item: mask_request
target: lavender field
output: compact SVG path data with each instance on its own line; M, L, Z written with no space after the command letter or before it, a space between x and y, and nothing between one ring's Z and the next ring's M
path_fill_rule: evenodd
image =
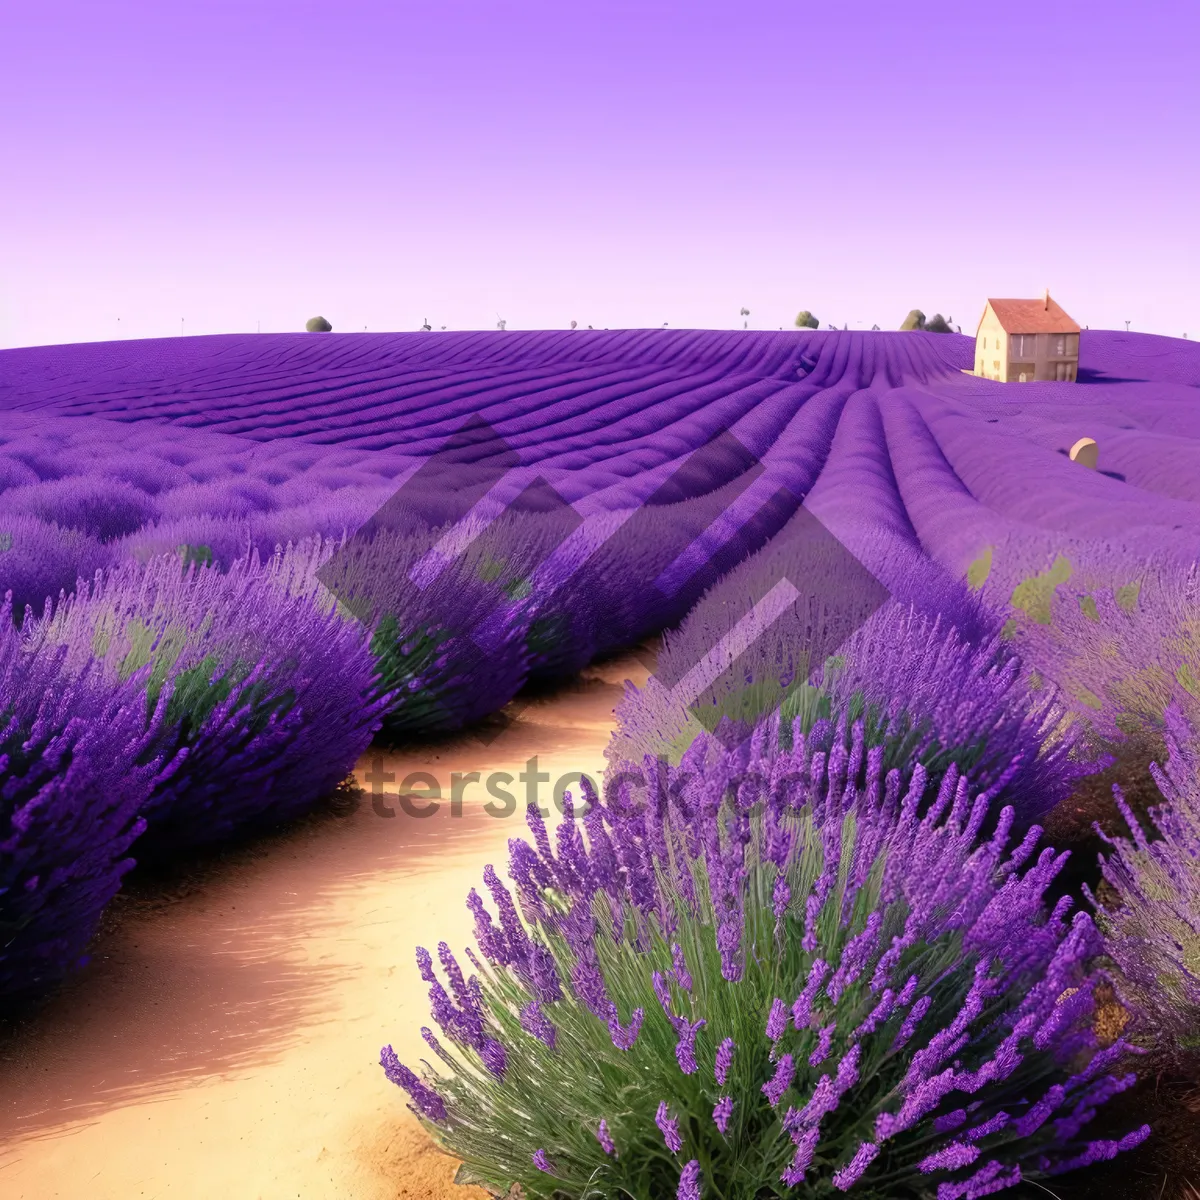
M951 333L582 331L220 336L0 350L0 690L0 1009L24 1015L78 968L126 873L273 829L325 802L371 745L417 745L479 727L532 688L565 683L591 663L662 635L655 675L619 702L604 781L575 790L588 815L511 843L510 888L488 867L492 915L473 891L476 944L468 979L449 948L417 955L441 1037L425 1030L438 1069L416 1073L385 1046L381 1063L435 1138L463 1162L461 1180L499 1196L902 1196L968 1199L1064 1174L1084 1186L1116 1154L1161 1181L1174 1143L1128 1099L1155 1079L1200 1080L1200 348L1184 340L1095 330L1081 334L1079 383L1001 384L973 377L974 340ZM652 812L628 805L630 772L663 788ZM1084 435L1100 446L1095 471L1067 456ZM1089 841L1095 817L1117 844Z

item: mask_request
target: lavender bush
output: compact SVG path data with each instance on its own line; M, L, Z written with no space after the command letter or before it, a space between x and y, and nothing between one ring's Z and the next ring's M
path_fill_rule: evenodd
M1165 721L1169 757L1165 769L1151 763L1151 773L1166 803L1149 814L1158 837L1151 842L1127 804L1119 786L1113 785L1117 801L1133 837L1108 839L1114 850L1102 863L1103 876L1118 898L1110 905L1101 904L1089 893L1114 971L1113 978L1119 997L1137 1018L1138 1037L1164 1067L1194 1071L1200 1064L1200 755L1193 731L1176 708L1167 709Z
M498 531L476 539L462 556L424 579L419 573L422 565L436 560L440 528L407 533L385 528L343 543L319 570L324 594L337 598L338 609L367 628L381 688L392 698L381 724L388 738L413 737L456 730L498 709L518 692L528 675L529 653L526 642L531 607L526 580L517 563L519 543L509 552L514 562L501 565L491 552Z
M815 720L840 712L863 717L869 743L885 746L884 770L908 761L921 761L934 787L951 764L970 775L973 788L990 789L1014 807L1020 825L1027 826L1068 795L1081 776L1098 768L1098 755L1085 753L1077 730L1069 725L1056 690L1046 685L1033 696L1022 677L1022 662L994 629L970 640L945 617L925 614L908 605L889 601L855 628L845 615L834 615L835 633L824 639L839 649L805 680L809 667L804 648L818 641L825 590L815 587L812 599L804 599L756 641L742 674L712 690L699 701L747 730L773 710L783 715L785 741L794 718L806 732ZM700 647L716 645L740 610L724 602L735 581L732 576L698 604L678 632L666 634L655 675L642 690L629 686L618 711L619 725L607 752L609 759L665 754L675 760L697 734L718 724L697 707L685 711L663 682L699 656Z
M1101 743L1118 743L1134 731L1161 727L1163 709L1172 704L1190 713L1200 713L1200 565L1162 559L1147 562L1115 546L1091 547L1092 561L1078 564L1064 556L1055 559L1062 569L1029 576L1014 591L1013 639L1025 661L1034 669L1034 683L1051 679L1081 725Z
M155 712L170 684L155 745L160 754L181 759L175 772L159 781L143 809L148 827L136 850L141 860L224 840L249 828L278 823L307 810L345 778L377 729L391 697L380 692L363 629L313 599L313 567L320 543L261 562L255 553L224 572L192 563L184 570L179 556L160 556L143 567L133 562L103 574L23 632L27 646L64 646L71 662L103 661L123 680L141 672L144 682L143 712Z
M113 560L112 550L88 534L49 523L29 515L2 515L0 519L0 593L12 592L12 617L19 621L28 605L40 613L47 600L74 589L78 577L90 578L97 570L109 565Z
M1069 897L1047 912L1042 898L1066 856L1036 849L1038 828L1007 850L1014 812L1006 806L991 837L981 836L991 796L970 796L966 779L951 765L929 805L924 767L883 772L883 747L868 748L861 723L849 732L821 721L807 734L797 720L785 749L778 723L767 723L736 753L700 735L676 768L644 763L657 785L653 803L632 803L628 777L610 780L604 805L586 789L585 837L569 809L552 842L539 813L529 812L533 842L510 842L512 892L489 866L484 875L500 924L472 890L479 953L468 979L445 943L438 952L448 989L424 949L417 952L441 1036L422 1030L441 1068L419 1077L385 1046L381 1064L440 1143L464 1160L461 1176L503 1197L515 1183L528 1197L768 1197L784 1195L972 1198L1110 1157L1147 1137L1146 1126L1118 1140L1088 1139L1084 1130L1099 1106L1135 1079L1117 1071L1127 1047L1099 1049L1089 1023L1097 974L1087 965L1099 942L1088 914L1069 915Z
M122 686L94 661L77 670L67 660L66 647L46 645L31 653L22 650L7 598L0 610L0 1012L17 1008L38 995L78 965L105 906L119 888L121 877L133 864L127 852L145 825L140 815L158 778L170 767L155 751L162 721L156 712L147 725L143 679L133 678Z

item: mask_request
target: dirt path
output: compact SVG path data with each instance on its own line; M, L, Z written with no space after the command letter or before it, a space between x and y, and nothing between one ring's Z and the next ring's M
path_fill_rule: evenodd
M469 738L451 746L359 762L357 780L379 766L395 778L381 784L394 818L380 817L368 801L348 816L305 824L219 869L198 888L156 911L131 911L103 943L96 960L29 1026L0 1043L0 1191L7 1200L155 1200L159 1197L236 1200L471 1199L484 1193L450 1186L455 1164L433 1148L377 1065L380 1045L390 1041L402 1059L414 1062L427 1052L418 1029L429 1020L426 993L413 959L413 946L447 940L457 950L471 940L471 921L463 901L487 862L504 863L507 839L522 832L525 783L501 781L520 801L504 820L483 812L489 771L518 775L534 755L551 780L538 786L544 808L556 780L574 770L598 777L623 679L644 682L648 670L631 657L590 669L575 689L533 703L490 746ZM395 799L401 780L419 770L433 775L447 800L424 819L404 813ZM466 786L459 817L450 812L451 772L481 772L481 782Z

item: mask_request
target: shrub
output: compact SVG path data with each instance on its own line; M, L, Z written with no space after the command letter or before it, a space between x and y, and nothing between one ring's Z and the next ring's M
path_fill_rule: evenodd
M383 528L345 542L321 569L320 579L346 615L356 617L371 634L370 644L382 688L391 695L391 704L383 719L383 733L393 739L454 731L498 709L515 695L527 678L529 657L526 641L531 606L523 573L517 566L495 573L491 536L480 537L434 578L413 579L421 564L432 562L440 529L419 535Z
M223 573L210 567L182 566L179 556L161 556L145 566L131 563L109 571L25 632L28 645L66 645L72 661L103 660L119 678L144 677L144 713L164 707L154 748L165 757L179 758L174 772L158 781L143 810L149 827L136 849L139 861L221 841L251 828L279 823L308 809L340 783L369 744L390 698L380 694L363 629L320 607L310 591L286 583L298 552L289 551L263 563L255 553ZM311 570L296 572L312 588Z
M922 327L926 331L930 332L947 333L952 332L951 327L941 313L937 313L926 321Z
M810 328L819 329L820 324L818 319L808 310L803 310L797 316L795 320L796 327L801 328Z
M77 475L10 489L3 496L3 508L11 513L33 516L64 529L75 529L106 543L137 530L159 514L156 500L129 483L86 475Z
M120 684L95 661L77 670L67 660L66 646L45 646L30 653L22 650L7 599L0 609L0 1011L12 1011L34 999L79 964L104 907L119 888L121 877L133 864L127 852L145 824L139 817L165 760L153 753L159 731L157 718L147 724L142 679Z
M48 599L73 590L79 577L88 578L112 561L113 551L93 537L77 530L64 529L31 516L0 516L0 594L12 592L11 615L19 622L27 606L40 612Z
M332 326L323 316L316 316L306 321L306 331L311 332L328 332L332 331Z
M1158 838L1150 842L1116 784L1113 792L1133 837L1108 839L1114 850L1102 863L1103 877L1118 897L1112 906L1102 905L1089 893L1114 971L1113 978L1119 997L1135 1016L1138 1039L1151 1049L1164 1067L1194 1070L1200 1065L1200 757L1194 733L1175 707L1166 713L1166 738L1169 754L1165 770L1151 763L1151 773L1166 803L1149 814Z
M974 615L963 597L942 596L951 616L933 616L889 600L872 613L873 597L847 588L835 565L825 572L815 560L769 550L763 561L787 578L806 582L811 590L760 634L734 667L685 710L669 686L727 637L765 583L750 576L751 562L716 586L687 617L679 629L665 634L654 675L640 691L630 685L618 709L619 727L606 754L610 761L661 754L673 761L703 730L718 731L725 742L746 736L755 723L776 710L807 732L815 721L841 711L864 716L869 744L885 745L887 767L920 760L935 786L951 763L970 775L972 785L1013 806L1022 827L1041 817L1071 792L1080 777L1097 768L1080 746L1078 730L1065 724L1063 707L1052 687L1032 695L1022 677L1022 662L998 633L979 626L971 637L950 622L955 617L969 629Z
M1065 857L1045 849L1029 867L1039 830L1005 853L1013 812L1005 808L993 837L980 839L988 798L970 799L965 780L950 770L929 805L923 767L883 775L881 748L867 751L861 726L849 746L795 730L792 751L761 730L749 752L732 755L699 737L679 767L660 776L654 805L634 805L614 786L602 807L587 788L586 840L568 810L554 849L538 813L529 811L534 843L510 842L515 898L489 866L484 877L499 913L498 927L474 890L478 973L466 979L447 945L438 947L449 992L423 949L417 958L444 1041L422 1030L443 1070L418 1077L385 1046L381 1064L437 1139L465 1162L459 1180L482 1183L497 1196L824 1196L851 1189L867 1197L973 1197L1106 1158L1145 1139L1148 1126L1115 1141L1089 1140L1082 1132L1101 1104L1135 1080L1111 1071L1127 1050L1122 1042L1100 1051L1089 1025L1097 976L1087 965L1098 939L1087 913L1068 921L1069 897L1047 914L1041 899Z
M920 330L925 329L925 316L919 309L912 309L902 323L900 327L901 331Z

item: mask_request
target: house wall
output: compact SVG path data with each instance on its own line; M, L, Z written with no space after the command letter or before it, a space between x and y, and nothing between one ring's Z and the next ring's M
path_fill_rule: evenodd
M1037 379L1052 381L1062 378L1072 382L1077 378L1078 364L1078 334L1039 334L1037 348Z
M1009 355L1008 336L1001 326L989 304L977 332L974 374L990 379L1003 380L1007 378Z

